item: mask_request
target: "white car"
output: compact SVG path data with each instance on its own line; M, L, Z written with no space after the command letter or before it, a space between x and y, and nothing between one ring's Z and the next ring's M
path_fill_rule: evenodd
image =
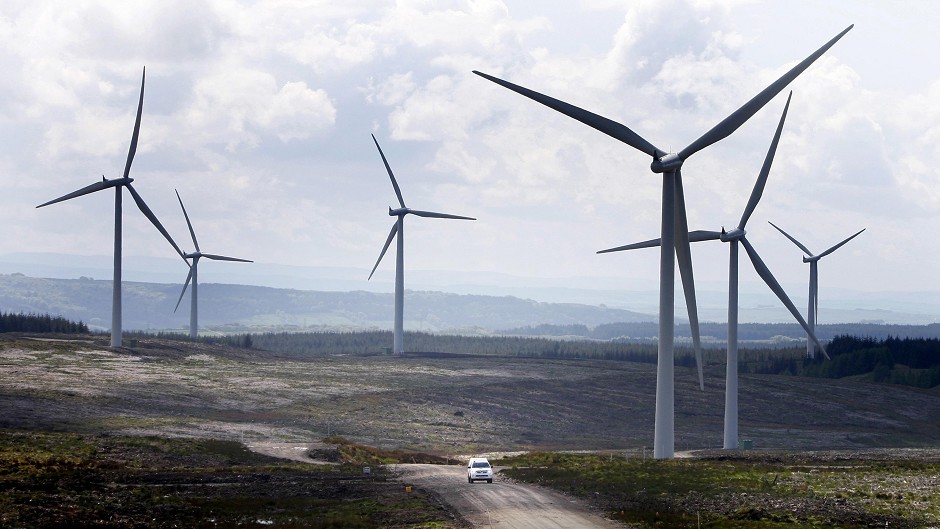
M468 463L467 468L467 472L468 482L471 483L478 480L485 480L489 483L493 483L493 470L490 464L486 458L471 458Z

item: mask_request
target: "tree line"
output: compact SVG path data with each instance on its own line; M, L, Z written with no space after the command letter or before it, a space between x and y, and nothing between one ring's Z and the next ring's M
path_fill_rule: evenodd
M19 313L12 313L0 312L0 332L58 333L66 334L83 333L89 333L87 325L81 321L75 322L60 316L53 316L49 314Z
M625 339L635 339L645 337L654 337L658 335L658 324L654 322L620 322L603 324L592 327L582 324L547 324L521 327L500 331L501 334L524 336L559 337L577 337L598 340ZM887 339L900 336L907 337L940 338L940 324L916 325L858 323L818 324L814 330L820 340L829 340L841 335L860 336ZM779 336L796 336L805 337L805 333L798 323L740 323L738 327L738 340L767 340ZM700 331L702 336L710 336L720 340L727 340L727 324L715 322L700 322ZM690 329L688 323L683 322L675 324L675 337L690 337Z
M929 388L940 386L940 338L879 338L838 335L827 344L830 361L819 355L814 359L806 359L804 347L764 348L742 349L739 367L740 373L749 373L834 378L861 376L873 381ZM605 360L656 364L658 352L655 341L564 339L542 337L441 335L422 332L405 332L406 354L435 355L484 355L523 358ZM199 337L199 342L216 343L271 352L283 357L312 360L319 356L341 354L364 355L391 354L392 332L379 330L364 331L278 332L234 334L225 336ZM695 367L694 351L688 345L677 345L675 349L676 366ZM724 365L726 356L724 349L711 348L702 350L704 366ZM158 337L187 340L188 336L181 334L159 333Z
M841 378L853 376L864 376L874 381L928 388L940 386L940 338L906 338L890 337L882 339L841 335L836 337L825 347L832 360L827 360L820 354L813 359L799 358L793 356L769 358L752 366L754 372L769 374L784 374L826 378Z

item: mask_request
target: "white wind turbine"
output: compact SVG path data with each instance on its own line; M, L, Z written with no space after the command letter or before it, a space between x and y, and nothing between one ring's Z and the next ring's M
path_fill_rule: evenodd
M178 191L175 191L186 221L195 247L195 251L191 253L187 253L183 255L184 259L191 259L192 261L188 275L180 296L173 312L177 310L191 280L192 283L191 298L190 329L190 338L194 340L197 336L198 324L198 279L197 272L199 259L203 257L212 260L216 260L242 262L254 262L249 260L212 254L203 253L200 249L191 223L186 210L179 195Z
M766 157L743 214L737 228L727 232L722 228L721 232L700 230L688 233L689 242L715 240L730 243L728 325L724 434L723 447L727 449L736 449L738 445L738 345L737 341L738 321L738 242L743 245L755 269L760 276L808 333L808 339L819 344L815 336L794 305L746 237L745 225L758 204L764 190L783 127L790 101L789 96ZM597 253L605 253L660 246L660 238L604 250Z
M128 176L136 152L140 127L144 94L145 72L144 68L142 78L136 119L125 167L123 177L109 180L102 176L102 180L78 190L37 206L38 208L113 187L115 191L114 232L114 265L112 295L111 347L122 347L121 271L122 241L122 187L126 187L135 201L140 210L170 243L180 256L184 256L182 252L162 225L131 184L134 179Z
M854 26L850 26L790 70L733 113L692 143L677 153L668 153L658 148L624 125L570 104L480 72L474 73L558 111L606 134L652 157L651 171L662 174L662 201L659 324L656 402L654 434L654 458L672 458L674 454L674 272L677 258L685 292L694 342L698 340L698 326L686 214L680 168L690 156L733 133L786 86L832 46Z
M369 276L371 278L389 247L393 239L397 236L397 251L395 289L395 306L393 352L400 355L404 353L403 340L403 312L404 290L404 256L403 229L405 215L412 214L422 217L467 220L477 220L474 218L442 213L414 210L406 207L398 184L383 152L373 134L371 135L386 168L400 205L398 209L389 208L388 215L398 218L392 227L386 242Z
M818 261L836 250L866 230L861 230L823 252L818 255L814 255L808 248L777 226L768 221L771 225L779 231L798 247L806 254L803 258L803 262L810 264L808 308L807 321L809 325L808 333L814 332L816 324L818 320ZM812 343L807 342L807 358L815 358L815 351Z

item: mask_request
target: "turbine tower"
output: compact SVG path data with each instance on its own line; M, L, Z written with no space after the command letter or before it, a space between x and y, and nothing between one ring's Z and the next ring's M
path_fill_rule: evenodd
M182 252L162 225L131 184L135 180L129 177L130 169L136 152L140 127L144 94L145 72L144 68L142 78L136 119L125 167L123 177L109 180L102 176L102 180L78 190L37 206L38 208L113 187L115 191L114 232L114 264L112 294L112 308L111 347L122 347L121 269L122 241L122 187L126 187L135 201L140 210L160 232L182 258Z
M697 313L694 297L694 289L685 204L680 170L685 160L697 152L730 135L751 117L851 29L851 25L833 38L695 141L677 153L668 153L658 148L624 125L570 104L480 72L474 73L558 111L606 134L652 157L651 170L657 174L662 174L662 199L659 326L655 423L654 430L654 458L672 458L674 454L674 272L677 258L690 313ZM697 316L691 316L690 320L694 341L698 335Z
M808 333L814 332L818 317L818 261L836 250L866 230L861 230L823 252L818 255L814 255L807 247L788 234L779 227L768 221L771 225L779 231L804 252L803 262L810 264L808 307L807 321L809 325ZM815 357L815 351L812 343L807 342L807 357L811 359Z
M738 448L738 346L737 342L738 320L738 242L743 245L755 269L760 276L808 333L808 339L819 344L815 336L794 305L746 237L745 226L762 196L783 128L790 101L789 96L763 165L737 228L727 232L722 228L721 232L707 231L695 231L688 234L690 242L717 240L728 243L730 252L729 265L729 293L725 409L723 449L734 449ZM604 250L597 253L605 253L660 246L660 238L648 241Z
M393 353L400 355L404 353L403 339L404 263L403 254L404 250L403 233L404 219L406 215L411 214L421 217L466 220L477 220L474 218L443 213L414 210L406 207L398 184L394 176L389 164L374 135L371 135L386 168L401 208L395 209L389 208L388 215L398 218L392 227L386 242L369 276L371 278L389 247L393 239L397 236L397 251L395 289L395 307Z
M212 260L216 260L240 262L254 262L249 260L212 254L202 253L199 247L192 225L178 192L175 190L179 202L189 229L195 248L195 252L183 254L184 259L191 259L192 261L188 275L174 312L177 310L189 284L192 280L191 301L190 326L190 338L194 340L197 336L198 324L198 277L197 272L199 259L203 257Z

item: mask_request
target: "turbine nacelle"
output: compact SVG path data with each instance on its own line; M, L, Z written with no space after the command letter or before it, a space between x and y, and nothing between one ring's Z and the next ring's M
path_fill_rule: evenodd
M662 157L654 159L650 166L652 171L655 173L673 172L678 170L682 165L684 161L677 153L669 153Z
M130 184L134 181L134 178L129 177L125 177L112 179L108 179L102 174L102 183L106 189L108 187L126 186Z
M746 230L739 228L735 228L729 231L726 231L723 229L720 236L720 240L723 242L727 242L738 241L744 239L746 234Z
M393 209L389 206L389 213L388 211L389 216L403 216L411 213L410 208L403 207L401 208Z

